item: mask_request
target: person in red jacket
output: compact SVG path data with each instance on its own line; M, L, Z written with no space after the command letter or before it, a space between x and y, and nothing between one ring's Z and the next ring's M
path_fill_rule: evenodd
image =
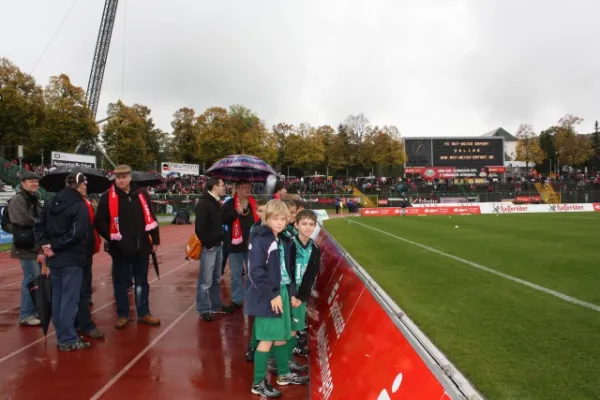
M95 217L93 207L87 198L87 188L84 174L78 173L76 178L79 185L77 190L81 193L89 212L90 222L87 239L87 257L88 261L84 265L78 309L75 325L77 330L84 335L96 339L100 339L105 336L97 327L93 321L90 310L91 295L92 271L93 255L99 252L101 245L101 240L99 235L94 226L94 221Z

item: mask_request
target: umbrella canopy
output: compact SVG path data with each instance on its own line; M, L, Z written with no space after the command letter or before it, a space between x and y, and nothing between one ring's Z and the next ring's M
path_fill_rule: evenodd
M36 279L28 283L27 287L30 293L32 299L36 306L39 318L41 320L41 324L44 335L47 335L48 330L52 315L52 292L50 278L42 275L39 275Z
M41 187L50 192L56 193L65 188L66 177L72 172L78 172L82 173L86 176L87 184L87 194L93 194L102 193L110 187L110 181L104 172L92 168L77 166L69 166L65 167L60 167L52 170L39 181Z
M267 163L258 157L249 155L230 155L214 163L206 172L207 174L224 180L235 181L245 180L250 182L261 181L266 181L269 175L277 175L274 169Z
M134 182L139 186L144 187L158 185L162 183L163 179L161 175L155 172L133 171L132 174L132 182ZM114 176L110 176L110 183L114 182Z

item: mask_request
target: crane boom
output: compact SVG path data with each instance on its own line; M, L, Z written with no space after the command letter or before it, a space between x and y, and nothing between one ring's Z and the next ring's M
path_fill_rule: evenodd
M102 86L107 59L110 47L111 41L119 0L106 0L105 3L97 40L86 96L87 96L87 104L93 118L95 119L97 112ZM90 149L81 142L77 147L76 152L80 154L90 153ZM100 145L95 146L114 167L115 165Z

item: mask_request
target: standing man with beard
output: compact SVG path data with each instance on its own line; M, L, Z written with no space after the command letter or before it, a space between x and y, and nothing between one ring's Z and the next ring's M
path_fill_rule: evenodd
M231 307L222 307L220 292L220 285L223 254L222 250L223 242L223 220L220 200L225 194L225 183L220 179L211 176L206 183L206 192L202 194L196 206L195 233L203 247L199 262L200 268L197 285L197 310L201 318L205 321L213 321L212 314L221 313L231 313Z
M131 168L126 165L119 165L114 169L115 183L100 198L95 223L97 231L108 242L108 251L113 260L112 271L114 294L117 305L117 320L115 328L124 329L129 321L129 307L128 290L132 273L134 280L135 288L134 292L138 319L138 323L156 326L160 325L160 319L151 315L149 308L149 291L148 276L149 256L151 252L156 252L160 241L159 229L156 217L151 208L151 199L147 192L131 182Z

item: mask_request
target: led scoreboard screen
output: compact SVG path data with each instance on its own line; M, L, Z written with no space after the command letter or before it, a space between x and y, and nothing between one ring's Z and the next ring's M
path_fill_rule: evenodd
M493 165L504 165L504 147L502 138L486 138L476 137L474 138L405 138L405 148L407 156L407 166L443 166L466 167L483 167Z

